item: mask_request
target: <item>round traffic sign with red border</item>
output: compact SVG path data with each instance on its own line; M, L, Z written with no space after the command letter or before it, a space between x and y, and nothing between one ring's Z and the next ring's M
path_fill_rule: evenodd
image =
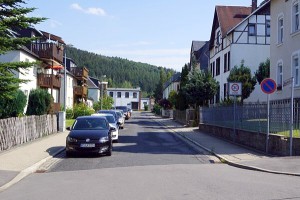
M270 78L266 78L261 82L260 86L261 84L261 89L264 93L269 94L271 94L275 92L277 88L276 82L272 79Z
M239 89L239 84L235 83L234 82L231 86L231 90L235 92L239 91L240 87Z

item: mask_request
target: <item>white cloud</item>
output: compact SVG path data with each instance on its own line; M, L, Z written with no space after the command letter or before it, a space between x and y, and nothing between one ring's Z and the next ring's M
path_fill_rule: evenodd
M106 12L101 8L100 8L93 7L87 8L86 9L82 7L77 3L73 3L72 5L71 3L71 8L75 10L76 10L89 14L101 16L107 16Z

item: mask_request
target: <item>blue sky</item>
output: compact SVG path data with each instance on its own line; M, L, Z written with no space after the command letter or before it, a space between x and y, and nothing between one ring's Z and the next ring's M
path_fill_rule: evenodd
M67 44L71 44L75 47L84 50L107 56L114 56L174 69L179 72L184 65L189 61L189 55L192 40L197 40L204 41L209 40L215 5L232 5L251 6L251 0L150 0L53 0L49 1L39 0L25 0L27 3L26 7L34 7L38 9L29 15L49 18L48 20L36 26L36 28L62 37ZM258 0L259 5L263 0Z

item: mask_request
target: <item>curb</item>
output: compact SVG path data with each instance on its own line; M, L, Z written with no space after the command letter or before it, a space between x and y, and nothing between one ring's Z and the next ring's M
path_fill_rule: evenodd
M20 173L7 183L5 184L0 187L0 192L2 192L13 185L17 183L27 176L35 172L39 167L50 159L59 154L66 149L64 147L58 150L52 155L45 158L31 166L21 171Z
M298 173L283 172L270 170L265 169L257 167L245 165L230 161L223 157L224 156L219 155L206 147L193 140L180 132L178 132L167 125L160 121L159 120L158 122L159 118L151 118L156 121L162 125L167 127L169 129L178 134L182 137L186 139L197 146L209 152L216 157L221 160L221 162L225 163L231 166L243 169L251 170L256 171L264 172L268 173L284 175L295 176L300 176L300 174Z

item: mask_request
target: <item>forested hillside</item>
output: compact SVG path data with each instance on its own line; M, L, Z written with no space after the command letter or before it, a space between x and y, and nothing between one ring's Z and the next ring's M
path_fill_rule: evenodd
M160 70L163 69L167 73L173 70L150 65L143 63L131 61L126 59L115 57L109 57L85 51L72 47L68 46L66 51L67 57L71 58L75 61L78 66L83 66L87 67L89 71L89 75L92 77L99 78L99 80L102 75L106 75L107 79L109 83L109 87L122 87L130 85L133 87L141 87L142 91L151 94L155 91L156 86L159 82L160 78Z

